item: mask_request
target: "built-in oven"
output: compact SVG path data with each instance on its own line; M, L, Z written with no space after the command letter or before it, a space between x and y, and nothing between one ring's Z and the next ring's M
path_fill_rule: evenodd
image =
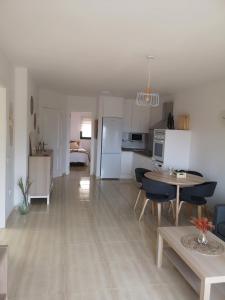
M164 159L164 155L165 141L165 134L166 134L165 130L161 129L155 129L154 132L153 149L153 159L161 163L163 163Z

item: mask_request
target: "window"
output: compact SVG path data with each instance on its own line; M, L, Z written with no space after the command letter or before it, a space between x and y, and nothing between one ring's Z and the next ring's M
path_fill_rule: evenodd
M82 118L81 122L80 139L91 139L91 134L92 128L91 119L89 118Z

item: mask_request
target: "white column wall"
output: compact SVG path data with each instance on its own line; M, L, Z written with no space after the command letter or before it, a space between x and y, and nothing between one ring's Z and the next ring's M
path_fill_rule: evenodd
M6 105L4 113L5 132L6 136L1 135L1 139L4 139L6 150L6 157L5 164L6 162L6 167L4 175L2 171L2 176L6 179L1 179L5 181L4 187L5 187L3 194L1 192L1 198L4 203L1 208L2 216L0 222L0 227L4 227L6 220L13 208L13 202L14 180L14 143L10 144L9 133L9 109L13 114L14 106L14 72L13 67L10 63L5 55L0 52L0 85L6 89Z
M17 183L19 178L21 177L26 180L28 173L28 72L26 68L21 67L17 67L15 70L15 130L15 145L14 168L15 171L14 176L15 185L14 194L14 205L18 205L21 198L21 194L18 188Z
M0 133L1 137L0 142L0 174L1 178L0 183L0 196L1 194L0 203L0 228L5 228L6 212L6 190L7 192L6 185L6 160L7 162L6 154L7 134L7 127L6 112L7 108L6 95L6 88L1 86L0 87Z

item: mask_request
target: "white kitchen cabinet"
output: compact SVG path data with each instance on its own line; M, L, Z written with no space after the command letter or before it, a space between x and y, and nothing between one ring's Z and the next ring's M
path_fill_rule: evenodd
M123 127L123 132L131 132L132 130L132 110L133 106L132 104L132 100L128 99L125 99L124 102L124 110Z
M153 162L151 157L148 157L138 153L129 151L122 151L121 160L121 174L120 178L125 179L135 178L135 169L138 168L144 168L148 169L153 170L154 168Z
M126 99L124 102L124 122L123 131L126 132L148 133L149 129L150 121L150 109L147 107L138 106L136 105L136 101L132 99Z
M122 151L121 156L121 175L120 177L124 179L128 179L133 177L133 159L133 155L134 153L130 151Z
M133 177L135 177L135 169L138 168L144 168L148 169L153 170L154 168L153 162L151 157L148 157L141 154L135 153L133 153L133 165L132 169Z
M136 101L132 101L132 120L131 124L132 132L137 132L148 133L149 129L150 119L150 109L147 107L138 106L136 105Z
M124 99L120 97L112 97L106 96L108 97L101 97L101 101L103 106L103 116L106 117L119 117L123 118L124 114Z

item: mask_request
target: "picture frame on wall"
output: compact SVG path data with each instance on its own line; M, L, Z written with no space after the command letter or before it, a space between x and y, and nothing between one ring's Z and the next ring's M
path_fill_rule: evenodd
M12 148L13 144L13 140L14 124L13 108L13 105L10 101L9 112L9 135L10 145Z
M98 135L98 120L97 118L94 122L94 138L97 139Z
M37 124L36 113L34 113L34 130L36 130Z
M30 101L30 114L33 115L34 111L34 101L33 96L31 96Z
M32 148L31 135L29 135L29 156L32 156Z

